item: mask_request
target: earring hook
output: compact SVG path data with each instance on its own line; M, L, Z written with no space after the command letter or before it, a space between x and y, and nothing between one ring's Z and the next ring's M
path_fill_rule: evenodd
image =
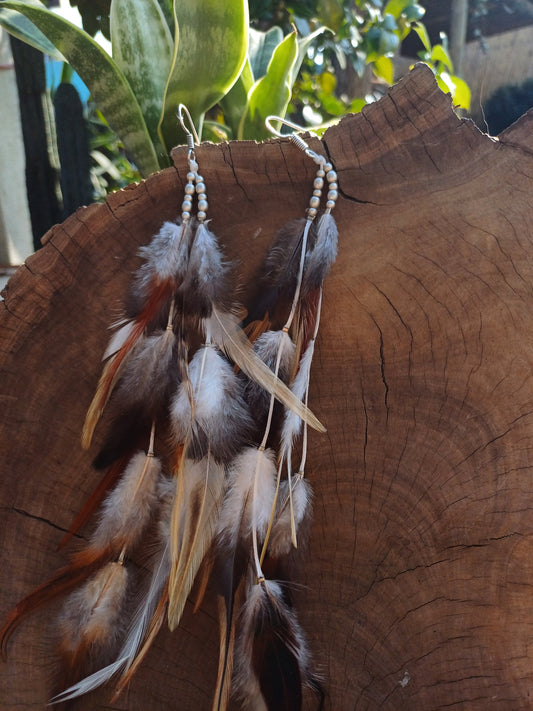
M317 135L311 131L289 120L273 115L268 115L265 120L265 126L272 134L280 138L287 138L308 156L312 158L318 165L326 162L326 159L315 152L308 145L301 137L295 133L289 134L283 134L272 125L272 121L278 122L300 132L304 131L317 138Z
M200 140L193 122L192 118L188 109L185 105L180 103L178 107L178 119L186 135L187 143L189 150L193 150L195 144L200 144ZM191 130L185 125L184 113L187 115Z

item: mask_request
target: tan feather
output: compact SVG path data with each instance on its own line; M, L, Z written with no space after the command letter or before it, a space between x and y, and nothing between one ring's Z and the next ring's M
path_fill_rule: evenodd
M223 312L213 307L213 314L206 329L213 340L239 367L247 376L258 383L268 392L272 394L283 404L298 415L314 429L320 432L326 432L325 428L316 417L264 363L257 356L253 351L235 316L229 312Z
M190 592L200 565L215 535L218 512L224 491L225 475L223 466L215 463L209 454L199 462L186 459L178 476L175 501L172 513L171 528L171 554L172 566L169 578L169 608L168 612L169 626L172 631L179 624L187 598Z

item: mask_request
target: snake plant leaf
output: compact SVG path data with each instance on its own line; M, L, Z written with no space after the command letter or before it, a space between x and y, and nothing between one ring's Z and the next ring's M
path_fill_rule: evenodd
M260 140L271 136L264 123L267 116L274 114L284 118L291 95L292 82L291 80L293 68L298 56L298 44L295 31L285 37L275 50L271 58L265 75L255 82L248 95L247 105L239 127L238 139L251 139Z
M248 0L174 0L174 14L179 41L175 41L174 57L166 88L163 112L159 128L159 134L167 151L180 140L176 116L179 103L183 103L187 106L199 133L204 113L226 94L238 78L246 60L248 41Z
M248 94L254 83L254 77L251 69L249 57L248 57L240 74L237 80L226 95L219 102L224 114L224 119L231 131L231 138L238 136L239 125L246 108ZM205 140L210 140L207 136Z
M248 55L254 80L258 80L265 75L270 61L276 48L283 40L283 30L278 26L274 26L265 32L258 31L252 28L249 29L249 42Z
M113 60L93 38L70 22L48 10L44 6L18 0L1 0L0 7L20 12L38 27L38 28L67 60L87 86L100 110L111 127L123 141L125 148L144 177L159 169L158 159L138 103L128 82L123 73Z
M156 0L114 0L111 4L110 21L111 39L113 59L124 74L135 95L142 112L150 137L160 156L160 164L166 154L159 141L157 129L163 106L164 93L173 55L173 38L166 20L159 4Z
M157 0L158 3L169 28L172 38L174 35L174 29L175 31L174 23L173 0ZM410 2L413 0L409 0Z
M32 46L36 49L59 61L64 61L64 57L37 27L27 18L16 11L2 8L0 11L0 26L4 27L10 34Z
M319 28L307 35L298 39L298 49L297 58L293 65L290 78L291 87L294 85L299 71L308 49L316 37L317 37L326 32L332 32L328 27L320 27Z

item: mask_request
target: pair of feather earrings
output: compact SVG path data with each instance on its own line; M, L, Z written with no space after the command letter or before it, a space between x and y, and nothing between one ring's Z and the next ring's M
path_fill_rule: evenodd
M87 449L105 406L112 408L112 425L94 464L108 471L73 525L77 531L100 506L98 522L86 548L73 556L69 565L19 603L0 631L4 653L9 636L23 616L60 595L66 596L59 622L60 651L64 669L55 703L73 699L115 678L117 696L131 679L166 619L172 630L178 625L194 585L199 603L209 583L219 599L220 642L219 665L212 709L226 710L231 691L248 710L299 710L305 685L322 695L306 642L291 601L287 561L310 514L311 492L305 476L308 426L324 429L307 407L311 364L319 325L323 281L337 254L337 230L331 213L338 195L335 173L331 165L294 134L290 137L318 166L306 217L282 228L266 257L255 301L244 321L232 295L231 274L216 238L207 225L207 196L194 151L196 132L185 127L183 105L179 115L188 140L188 173L180 220L165 223L149 244L139 251L145 261L134 276L125 312L104 354L105 365L83 429L82 444ZM138 582L139 599L133 610L129 590L134 586L131 559L150 549L148 579ZM328 190L325 212L316 220L325 185Z

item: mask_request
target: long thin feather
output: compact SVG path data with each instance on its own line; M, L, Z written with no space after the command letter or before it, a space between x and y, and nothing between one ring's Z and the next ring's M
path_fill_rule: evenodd
M84 526L94 513L102 501L108 491L115 483L124 470L127 465L129 457L125 456L111 466L85 503L81 510L70 524L68 532L63 538L57 548L62 549L74 535Z
M224 467L214 462L209 453L204 459L197 462L186 460L177 485L177 494L172 516L171 529L171 551L172 567L169 579L169 607L168 612L169 626L172 631L178 624L188 596L201 563L214 538L218 511L221 503L225 481Z
M96 392L87 412L82 434L82 447L87 450L91 443L94 431L112 392L121 374L126 360L131 354L133 347L142 336L146 327L152 320L160 308L162 303L167 303L173 293L173 283L170 279L155 284L149 298L140 314L135 321L128 336L119 350L107 360L97 386Z
M213 340L246 375L257 382L266 390L273 395L288 408L294 411L314 429L321 432L325 432L325 428L307 407L293 395L289 389L257 356L253 351L236 318L231 312L224 312L214 308L212 317L208 319L209 323L208 328Z
M159 482L159 496L162 506L159 528L160 547L154 557L154 563L150 582L147 590L133 617L121 649L115 661L76 683L55 697L51 702L56 703L70 700L87 693L106 683L114 676L120 672L126 673L134 663L139 651L142 647L154 615L163 596L170 570L170 554L169 539L171 510L174 498L175 484L173 480L164 479Z

